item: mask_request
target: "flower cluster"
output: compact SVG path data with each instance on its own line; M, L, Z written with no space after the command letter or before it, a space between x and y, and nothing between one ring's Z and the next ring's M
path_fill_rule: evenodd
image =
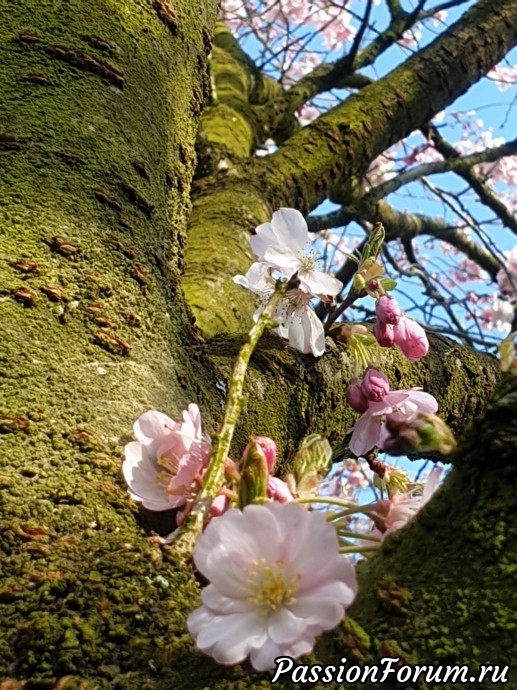
M234 508L210 523L196 543L194 559L197 569L211 582L202 592L202 605L189 616L187 623L190 633L195 637L198 648L222 664L237 664L249 656L254 669L261 671L274 667L275 657L288 655L295 658L312 650L317 635L334 627L342 620L346 608L353 602L357 589L355 571L350 562L340 555L336 532L322 513L311 512L294 502L283 505L275 503L260 506L246 506L242 512Z
M288 290L273 316L279 325L275 332L280 336L288 339L292 347L303 353L311 353L315 356L322 356L325 346L325 338L323 324L310 306L310 302L313 297L323 298L337 295L342 288L342 283L331 275L317 270L317 260L313 253L305 251L308 240L308 232L307 225L301 213L295 209L283 208L274 213L271 222L260 225L256 230L256 234L250 240L252 249L259 260L251 266L245 277L241 275L233 277L235 282L259 295L263 302L255 314L255 318L259 317L273 292L276 280L274 276L289 279L296 275L298 286Z
M383 347L397 346L407 358L413 361L417 361L426 355L429 349L429 343L424 329L415 321L405 316L402 312L395 298L387 295L381 295L376 302L376 311L377 319L373 329L374 334L379 344Z
M151 411L142 414L134 424L134 431L137 441L126 443L122 470L132 498L151 511L178 509L177 521L179 526L190 511L203 482L212 452L211 439L201 431L201 415L197 405L192 404L183 412L182 421L176 422L161 412ZM219 517L238 500L241 508L249 502L276 501L282 503L292 501L293 497L286 483L273 475L276 462L276 445L272 439L265 437L256 437L245 447L239 465L227 458L225 468L226 483L212 502L209 517Z
M437 402L433 396L416 388L406 390L390 391L389 381L383 373L372 367L368 367L362 379L357 379L351 382L347 392L348 401L352 408L362 415L354 427L349 444L350 450L357 456L362 456L376 446L382 449L385 442L391 435L387 425L387 421L398 422L411 420L421 413L435 413L438 408Z

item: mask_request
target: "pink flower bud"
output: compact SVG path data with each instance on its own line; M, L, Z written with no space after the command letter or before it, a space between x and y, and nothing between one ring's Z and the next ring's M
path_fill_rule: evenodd
M387 295L381 295L376 303L376 313L379 320L382 324L389 324L394 325L398 324L402 314L399 306L397 302L394 298Z
M425 330L414 320L406 317L401 317L398 324L394 328L394 342L401 350L404 355L411 361L418 361L428 353L429 348L429 344Z
M224 494L220 493L213 501L211 505L209 514L210 518L219 517L230 508L230 501L228 497Z
M390 391L389 381L386 376L381 372L371 367L368 367L363 377L361 387L364 394L369 401L376 402L381 402Z
M368 399L364 393L361 387L360 380L354 379L349 386L346 394L349 405L357 412L364 413L368 407Z
M281 503L286 503L294 500L294 498L285 482L277 477L269 477L267 485L267 496L274 501Z
M382 323L377 320L373 327L373 333L377 341L381 347L390 347L395 343L394 327L389 324Z
M269 473L272 474L274 470L276 462L277 452L276 443L271 438L259 436L260 437L255 437L255 440L264 452Z

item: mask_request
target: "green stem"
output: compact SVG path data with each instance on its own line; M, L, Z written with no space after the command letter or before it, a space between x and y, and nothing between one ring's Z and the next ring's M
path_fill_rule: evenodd
M272 324L272 317L282 298L289 287L289 283L277 281L274 292L261 315L250 331L246 342L241 349L234 366L227 398L224 418L221 426L221 430L216 438L214 452L203 480L203 484L197 496L191 511L187 516L174 542L175 548L187 558L191 556L195 542L202 530L209 513L211 504L219 492L224 482L224 470L226 458L229 452L236 425L242 408L244 381L247 368L252 354L264 330Z
M350 547L343 547L338 550L342 554L360 553L361 554L368 553L372 553L378 551L380 546L380 542L378 546L364 546L358 547L354 546Z
M339 537L349 538L356 539L362 539L373 542L380 543L380 538L367 534L358 533L350 531L342 530L338 530Z
M337 505L346 509L357 506L354 502L341 499L334 497L302 497L295 499L299 504L309 503L319 503L324 504Z

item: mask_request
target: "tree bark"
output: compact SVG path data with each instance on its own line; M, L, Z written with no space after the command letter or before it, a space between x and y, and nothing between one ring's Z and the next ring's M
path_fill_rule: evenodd
M176 418L187 403L195 401L202 407L207 432L220 420L224 386L241 336L222 334L206 342L194 325L181 288L197 120L207 88L206 65L218 3L200 0L170 4L164 0L66 2L45 0L2 6L0 89L4 110L0 118L1 227L3 235L1 260L2 368L0 483L0 680L12 679L11 687L76 689L163 690L175 687L269 687L269 680L250 674L248 666L225 669L198 655L185 628L185 618L199 603L199 588L191 570L174 562L174 551L163 552L147 539L145 528L157 524L129 501L119 474L122 447L131 437L131 422L147 408L161 409ZM249 433L268 433L278 440L284 463L305 433L328 432L337 452L344 450L344 434L354 421L343 394L353 369L345 348L328 340L328 352L320 361L298 355L272 335L262 342L249 375L246 405L233 452L237 452ZM444 417L457 429L483 409L498 377L495 361L437 337L427 364L415 365L387 352L379 354L394 387L421 385L438 397ZM192 223L208 230L209 246L217 260L225 253L247 257L246 234L257 218L265 219L271 199L240 177L241 197L222 179L218 194L213 176L207 185L197 182ZM507 519L512 548L511 496L495 469L503 467L509 446L503 444L498 462L487 467L473 444L466 449L439 505L452 506L454 487L461 486L461 505L481 529ZM377 612L378 603L365 593L354 613L373 638L372 657L385 639L410 640L419 611L409 607L403 634L395 635L400 613ZM433 598L433 611L451 598L433 587L431 560L418 580L411 549L393 561L391 580L419 594L425 589ZM324 658L358 648L359 627L347 622L340 631L325 637L317 651ZM429 553L452 553L459 535L449 533L448 514L431 512L443 541L432 539ZM220 329L244 330L242 315L219 297ZM387 543L387 553L365 567L365 582L380 582L381 558L394 559L396 537ZM211 227L214 217L240 233L229 249ZM483 496L493 490L501 513L483 514ZM415 653L430 656L429 635L415 638ZM209 283L199 294L200 307L211 314ZM468 504L470 486L481 487L479 503ZM471 633L485 656L494 648ZM502 405L487 421L496 445L495 420ZM224 261L217 267L226 281L231 276ZM191 229L191 247L204 244ZM489 572L496 588L499 565ZM447 573L462 566L461 553ZM502 598L493 594L499 612Z

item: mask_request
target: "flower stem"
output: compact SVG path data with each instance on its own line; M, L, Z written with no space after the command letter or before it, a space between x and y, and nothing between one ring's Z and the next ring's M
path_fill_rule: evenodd
M236 425L242 408L244 383L246 371L253 352L261 336L266 328L272 325L272 316L290 285L287 281L277 281L274 292L261 315L250 331L246 342L242 347L235 362L233 370L226 402L225 413L220 432L216 436L214 451L203 480L203 484L195 500L193 507L180 529L174 546L186 558L190 557L196 540L202 530L209 513L210 507L221 488L224 482L224 470L226 458L229 452Z
M363 540L375 542L379 544L381 540L377 537L370 534L365 534L357 532L350 531L338 529L338 534L340 537L354 539L363 539Z
M361 553L359 554L370 553L375 552L379 550L379 546L363 546L341 547L339 550L340 553L344 554Z

